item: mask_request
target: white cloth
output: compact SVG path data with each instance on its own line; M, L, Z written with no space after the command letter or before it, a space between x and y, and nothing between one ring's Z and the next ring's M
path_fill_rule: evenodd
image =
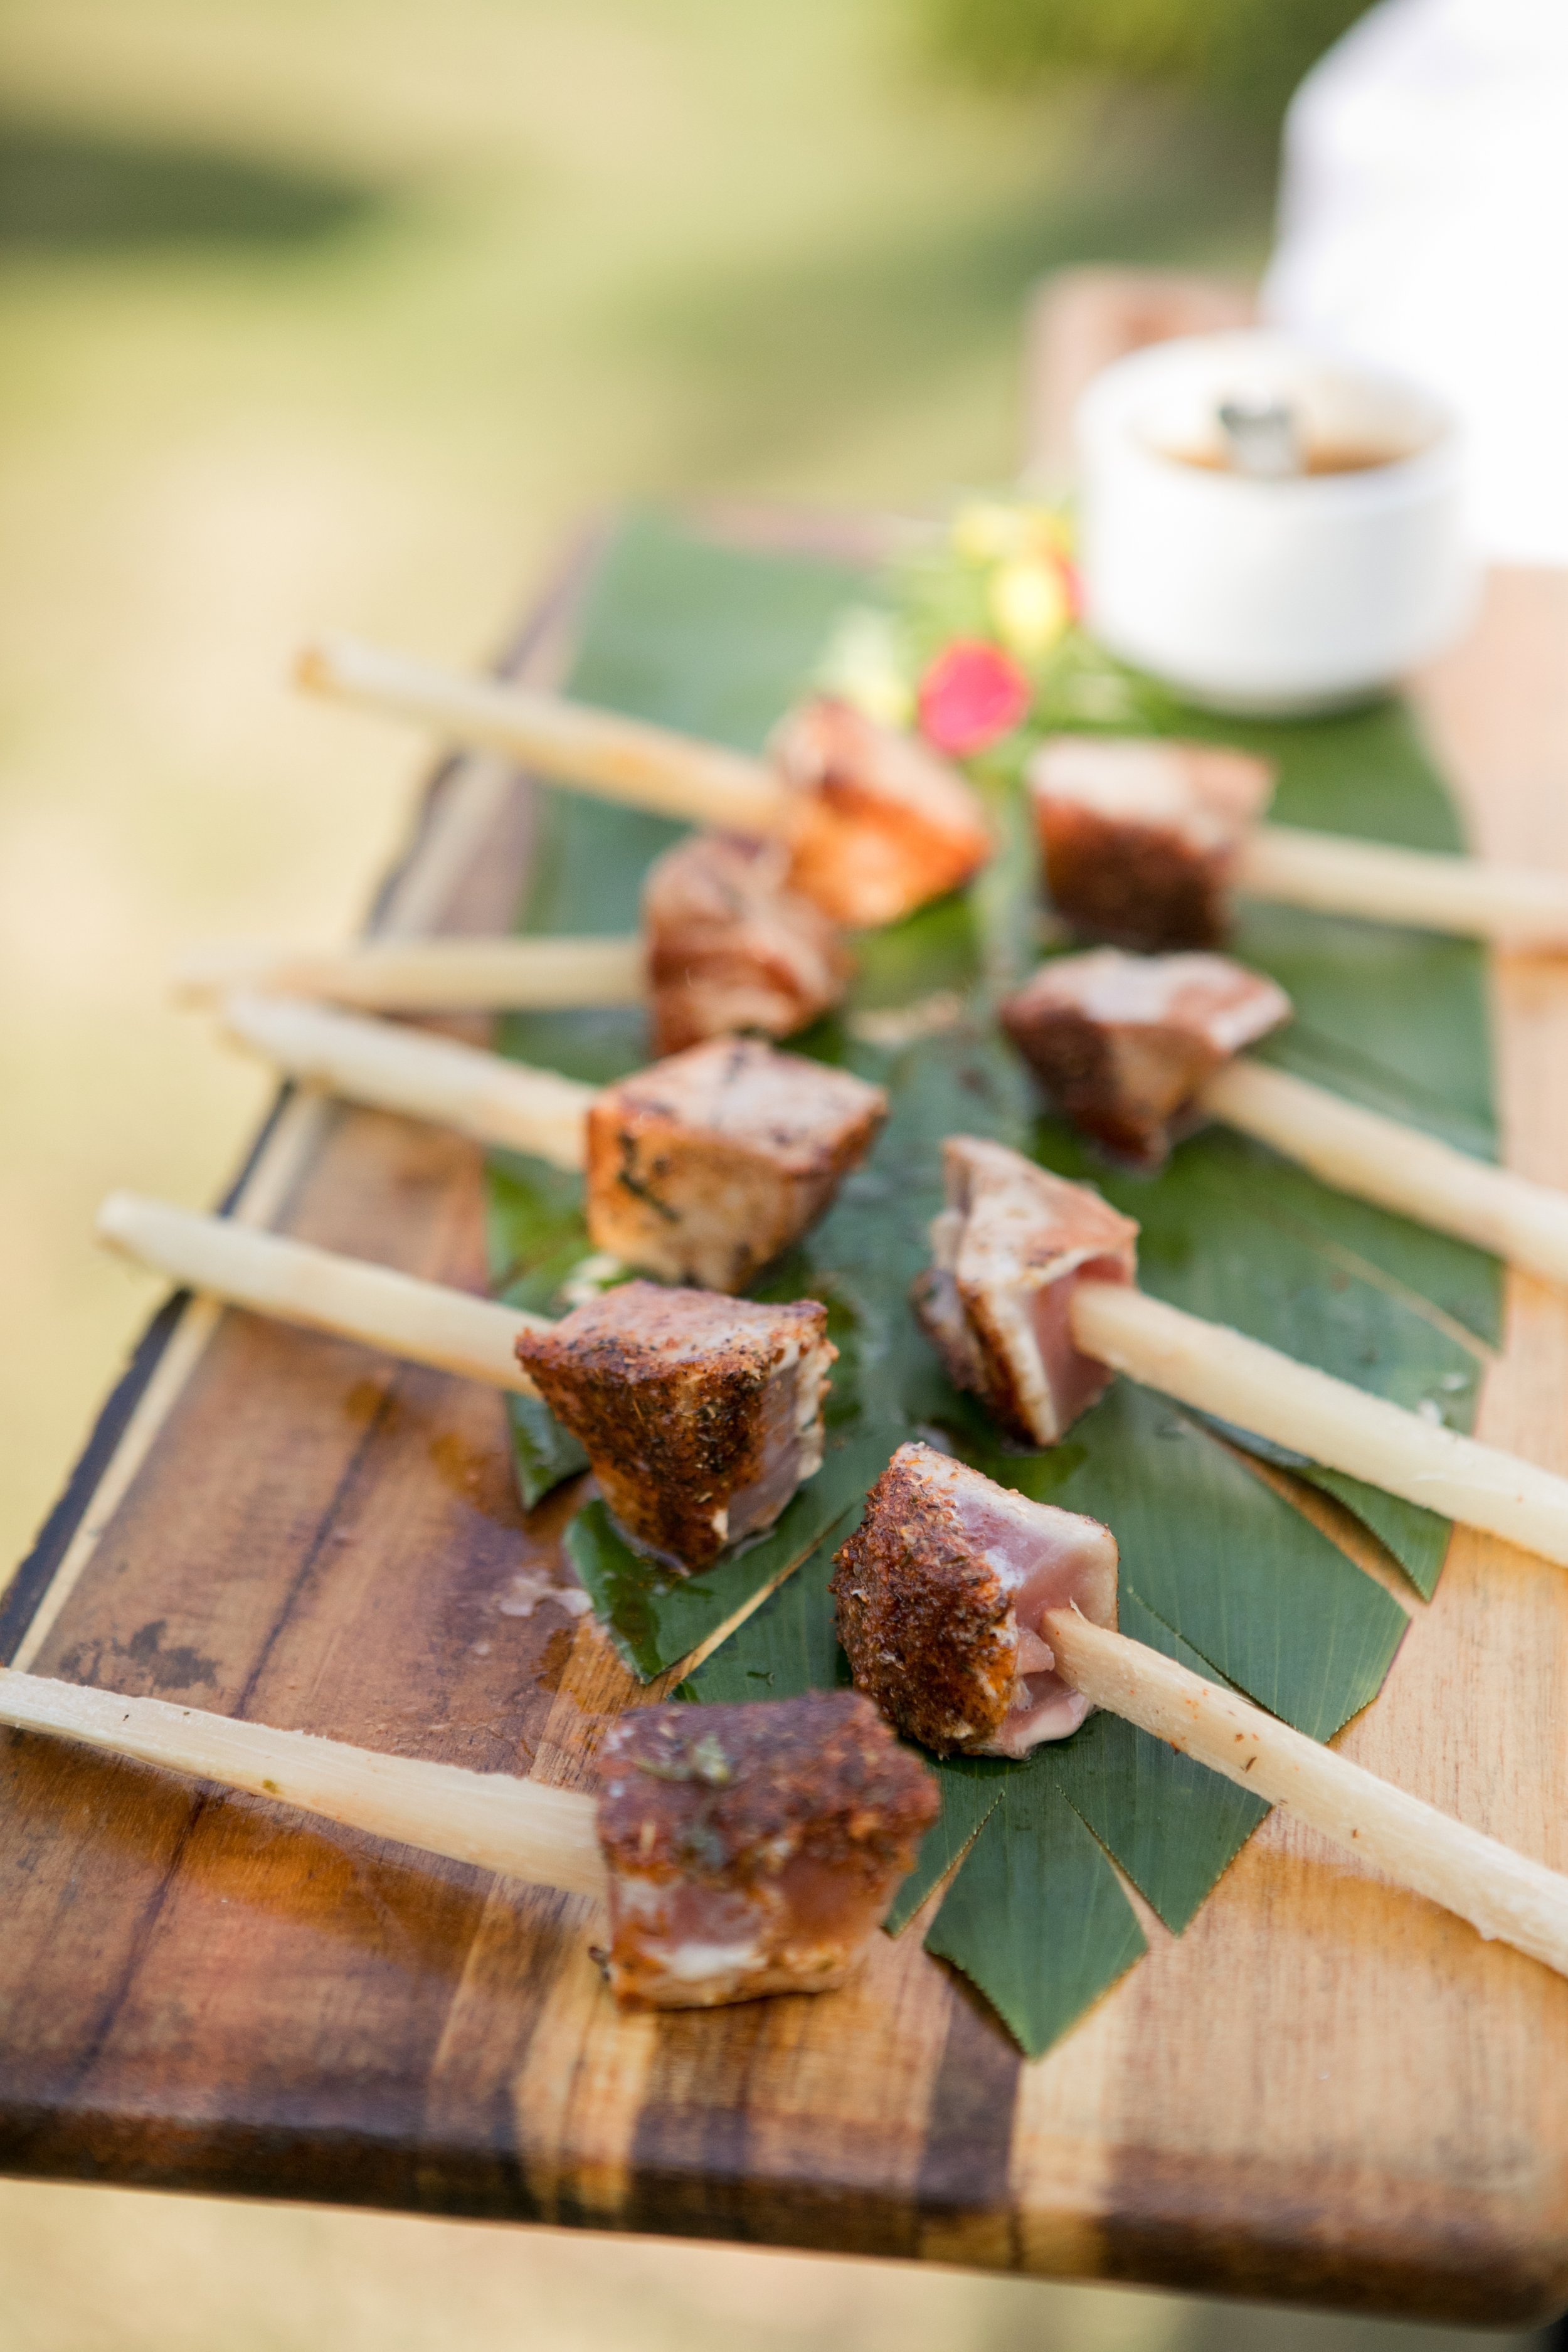
M1473 532L1492 561L1568 565L1568 0L1383 0L1310 71L1288 115L1279 246L1263 290L1268 321L1421 381L1450 402L1468 429Z

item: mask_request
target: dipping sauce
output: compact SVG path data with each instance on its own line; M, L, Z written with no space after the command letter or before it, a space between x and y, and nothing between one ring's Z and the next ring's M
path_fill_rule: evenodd
M1298 473L1282 478L1361 473L1405 461L1415 452L1409 448L1360 446L1352 445L1309 444L1302 453ZM1245 475L1247 470L1235 464L1228 450L1218 443L1205 446L1173 447L1153 444L1159 455L1177 463L1212 472ZM1248 474L1247 478L1261 478Z

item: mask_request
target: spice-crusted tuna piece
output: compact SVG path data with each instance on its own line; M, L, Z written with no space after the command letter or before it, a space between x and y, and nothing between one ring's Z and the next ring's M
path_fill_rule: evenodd
M1223 941L1228 928L1227 890L1246 828L1265 810L1273 790L1273 770L1266 761L1212 745L1068 735L1047 741L1029 764L1029 782L1048 891L1058 911L1075 927L1128 948L1158 950L1209 947Z
M1044 1612L1071 1608L1099 1625L1117 1625L1118 1547L1110 1531L1096 1520L1026 1499L923 1444L901 1445L868 1497L864 1521L837 1554L832 1583L840 1640L857 1683L900 1731L941 1754L963 1752L1022 1757L1041 1742L1070 1735L1090 1712L1090 1703L1055 1672L1055 1656L1040 1629Z
M595 1244L647 1273L735 1293L825 1211L844 1175L868 1153L887 1115L886 1093L847 1073L806 1058L779 1054L758 1041L723 1038L672 1056L602 1092L587 1117L587 1221Z
M956 770L916 738L884 727L845 702L823 696L797 707L777 729L769 749L777 770L799 791L791 836L794 882L837 921L862 929L887 924L967 880L990 857L994 845L978 795Z
M598 1823L610 1884L611 1943L606 1973L618 2000L631 2007L709 2007L775 1992L830 1990L843 1981L883 1917L940 1806L933 1776L894 1738L867 1699L842 1690L742 1705L658 1706L623 1716L605 1744Z
M943 1174L948 1206L931 1224L933 1265L913 1286L915 1309L954 1384L979 1395L1005 1432L1026 1444L1050 1446L1102 1394L1111 1376L1106 1367L1079 1351L1073 1338L1069 1313L1072 1286L1082 1277L1132 1283L1138 1224L1114 1211L1090 1188L1050 1174L1009 1148L962 1135L943 1144Z
M784 844L700 833L678 844L656 861L644 880L642 901L655 1052L663 1056L723 1034L751 1030L779 1038L803 1028L843 998L852 963L832 919L809 898L788 886L790 853Z
M550 1330L523 1332L516 1343L518 1356L556 1416L584 1447L608 1507L631 1539L686 1570L705 1567L729 1545L772 1526L798 1486L820 1468L823 1456L822 1400L837 1350L826 1340L826 1308L814 1301L763 1307L717 1294L634 1280L576 1308Z
M1275 982L1223 956L1195 952L1142 958L1108 948L1048 962L999 1008L1001 1024L1068 1118L1112 1150L1148 1169L1160 1167L1169 1151L1173 1127L1193 1114L1201 1087L1229 1058L1291 1017L1290 1000Z

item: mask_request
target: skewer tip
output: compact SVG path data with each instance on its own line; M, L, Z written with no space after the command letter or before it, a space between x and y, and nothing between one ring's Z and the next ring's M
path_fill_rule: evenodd
M116 1249L124 1249L132 1244L142 1204L137 1196L125 1190L117 1190L105 1196L97 1212L94 1226L95 1236L104 1245Z
M304 691L324 693L330 689L333 667L330 646L324 641L318 640L306 644L296 656L293 667L293 682Z
M169 974L168 986L170 1003L184 1010L210 1005L218 995L247 980L254 982L255 971L263 951L250 951L226 944L210 944L188 948L179 955Z

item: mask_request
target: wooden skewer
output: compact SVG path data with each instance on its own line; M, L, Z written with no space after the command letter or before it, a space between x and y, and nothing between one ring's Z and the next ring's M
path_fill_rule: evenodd
M646 992L645 946L640 937L494 937L363 941L338 950L284 950L263 946L216 945L191 951L177 967L174 985L178 1001L205 1003L238 991L300 995L374 1010L439 1011L599 1007L641 1003Z
M790 791L764 763L668 730L530 689L447 672L346 638L332 637L309 647L297 667L300 683L323 696L425 724L449 740L500 751L607 798L701 824L759 836L787 830L794 804Z
M1528 868L1507 867L1458 856L1427 854L1279 825L1258 825L1241 846L1234 877L1237 888L1263 898L1319 910L1540 948L1568 946L1568 876Z
M481 1774L448 1765L379 1754L319 1737L277 1729L143 1697L129 1697L0 1670L0 1722L270 1799L301 1811L535 1885L603 1898L607 1888L591 1797L501 1774Z
M184 1287L289 1323L333 1333L413 1360L533 1397L539 1392L516 1360L513 1344L522 1328L550 1329L549 1319L223 1218L189 1213L125 1192L115 1192L100 1207L97 1230L105 1244Z
M1064 1677L1098 1705L1137 1725L1269 1802L1284 1806L1370 1865L1470 1922L1484 1937L1500 1939L1568 1975L1568 1879L1406 1793L1161 1654L1089 1622L1074 1611L1047 1612L1040 1626Z
M324 1087L353 1101L448 1126L480 1141L536 1156L565 1170L581 1170L585 1159L585 1117L597 1090L552 1073L515 1064L497 1055L383 1021L330 1010L289 998L253 994L231 996L221 1005L220 1019L226 1035L303 1083Z
M1418 1131L1270 1066L1238 1057L1206 1082L1199 1100L1204 1110L1297 1160L1326 1183L1484 1247L1547 1280L1568 1283L1568 1195L1481 1161Z
M1125 1284L1080 1279L1073 1288L1069 1311L1075 1340L1085 1354L1188 1405L1439 1514L1496 1535L1568 1567L1568 1481L1506 1453L1479 1444L1222 1326L1194 1318Z

